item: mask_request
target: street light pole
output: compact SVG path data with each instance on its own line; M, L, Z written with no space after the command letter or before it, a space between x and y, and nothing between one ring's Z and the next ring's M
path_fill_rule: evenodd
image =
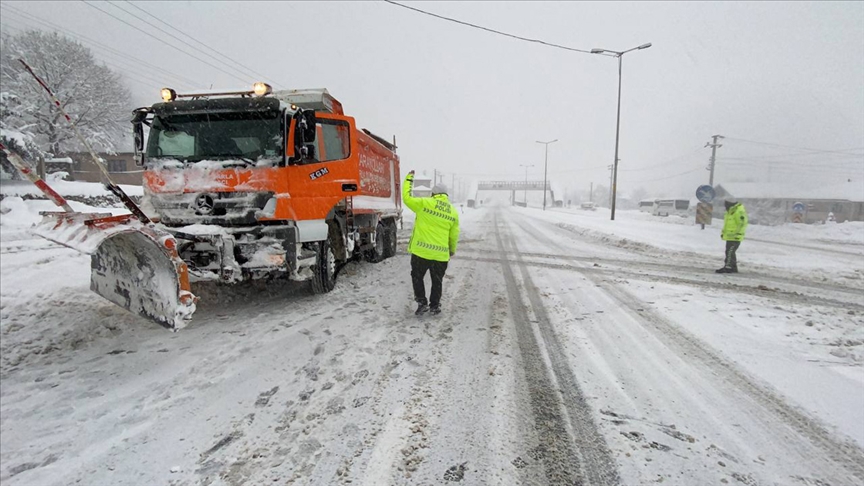
M558 141L557 139L547 142L538 141L536 142L545 145L544 173L544 190L543 209L545 212L546 204L547 181L548 165L548 145Z
M534 165L528 165L520 164L520 167L525 167L525 184L523 197L525 205L526 209L527 207L527 176L528 168L530 167L534 167Z
M629 49L625 51L614 51L596 48L591 50L591 54L611 54L618 58L619 64L618 68L619 80L617 106L616 129L615 148L613 168L612 196L611 211L611 220L615 220L615 214L617 194L617 182L618 160L620 125L621 99L622 73L622 61L623 55L634 50L641 50L651 47L652 43L647 43L637 47Z

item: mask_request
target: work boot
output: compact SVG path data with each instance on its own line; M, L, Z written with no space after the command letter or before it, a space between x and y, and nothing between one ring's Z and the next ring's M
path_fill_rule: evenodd
M725 267L715 270L715 273L721 274L726 273L732 273L732 271L731 269L727 267Z
M415 311L415 315L419 316L426 313L426 312L430 310L428 305L424 303L420 303L418 306L417 310Z
M728 273L738 273L738 268L736 267L734 267L730 269Z
M430 312L433 316L434 315L440 314L441 310L440 305L435 305L433 304L430 308Z

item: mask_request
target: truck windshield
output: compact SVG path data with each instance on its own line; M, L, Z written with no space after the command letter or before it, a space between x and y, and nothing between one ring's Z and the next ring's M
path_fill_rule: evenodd
M282 118L278 112L256 112L249 113L181 114L155 117L150 132L146 154L148 158L176 159L182 162L197 162L207 160L223 161L234 160L247 164L257 164L269 161L281 161L283 152Z

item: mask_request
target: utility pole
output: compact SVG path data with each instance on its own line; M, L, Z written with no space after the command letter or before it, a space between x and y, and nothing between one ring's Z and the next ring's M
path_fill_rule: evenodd
M455 173L451 175L451 185L449 189L451 192L456 190L455 189ZM454 196L455 196L455 191L454 194L451 195Z
M525 186L522 188L524 189L523 196L523 200L525 204L525 207L527 207L527 183L528 177L527 179L528 168L534 166L533 164L529 165L520 164L520 167L524 167L525 169Z
M614 171L614 166L609 164L608 168L610 171L610 176L609 197L609 205L611 209L613 195L612 192L613 177Z
M590 183L589 201L589 202L593 202L593 182Z
M709 185L713 187L714 174L716 161L716 152L717 148L722 147L722 144L718 144L718 139L723 139L724 137L720 135L712 135L713 143L710 142L706 143L705 147L712 147L712 152L708 169L710 172L709 181Z
M548 171L548 145L558 141L557 139L548 142L538 141L536 142L545 145L544 171L544 184L543 188L544 192L543 207L544 212L546 208L546 199L548 187L547 177Z

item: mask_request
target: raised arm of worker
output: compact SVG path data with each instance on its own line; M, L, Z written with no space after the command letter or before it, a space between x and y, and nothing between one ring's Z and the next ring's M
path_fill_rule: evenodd
M414 172L412 169L406 176L402 188L402 201L408 208L415 212L422 209L422 201L418 198L413 196L413 190Z

